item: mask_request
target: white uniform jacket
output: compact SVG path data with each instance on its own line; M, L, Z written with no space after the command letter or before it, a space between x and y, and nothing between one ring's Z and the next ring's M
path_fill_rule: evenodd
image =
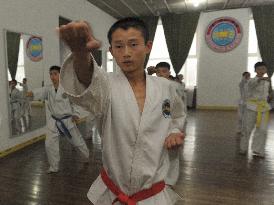
M239 84L240 93L240 97L239 104L245 105L247 99L248 91L248 81L250 81L243 78Z
M15 89L10 90L10 100L11 108L12 112L14 110L20 110L21 108L22 94L17 88L13 88Z
M33 90L33 94L34 100L44 100L46 101L46 105L50 113L47 120L47 125L50 131L57 132L58 132L57 128L55 124L57 122L50 116L53 115L58 118L61 118L67 115L79 115L75 110L74 112L73 106L70 101L67 94L65 93L63 88L59 85L57 92L55 90L54 86L47 86ZM73 123L71 118L66 119L62 120L67 128L70 129L74 127L76 123Z
M142 114L140 113L134 93L126 77L121 70L114 73L107 73L98 67L94 60L94 71L91 83L86 89L78 80L73 68L71 55L65 62L61 70L60 81L65 90L70 96L75 103L84 107L92 113L99 117L100 135L102 138L102 155L103 165L109 176L118 187L125 193L129 195L150 187L155 183L165 179L169 169L171 159L168 150L164 148L164 142L166 137L171 133L183 132L185 119L184 106L182 101L169 80L146 75L146 97L144 107ZM92 185L88 193L88 197L95 205L99 205L111 204L112 200L116 198L105 185L100 176L99 176ZM139 202L138 205L148 204L152 205L170 205L174 203L174 194L170 189L166 188L162 192L148 199Z
M267 102L267 101L269 94L269 88L270 84L268 81L264 80L258 81L258 77L254 77L248 81L248 88L247 105L247 109L254 110L252 111L257 111L257 105L251 102L252 100L263 101ZM267 103L266 102L266 106L264 106L262 111L264 112L270 110L271 108L269 104Z

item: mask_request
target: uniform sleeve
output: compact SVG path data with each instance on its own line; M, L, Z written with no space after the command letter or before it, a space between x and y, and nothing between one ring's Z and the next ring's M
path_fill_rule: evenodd
M176 87L172 86L170 86L170 92L172 93L171 110L171 115L172 121L171 126L168 134L173 133L184 132L184 127L186 118L185 107L184 102L176 90ZM167 175L165 179L165 183L169 185L175 185L179 177L179 155L181 151L181 147L180 147L176 149L169 150L168 155L169 153L169 167Z
M75 72L73 68L73 60L71 54L65 61L62 67L60 77L60 82L64 89L67 94L68 94L71 101L76 104L83 107L85 109L95 115L100 115L104 113L107 108L107 105L109 101L110 95L110 91L107 73L103 70L99 68L95 60L93 58L94 70L90 84L87 89L83 84L80 83Z
M185 103L176 91L176 89L171 84L170 89L172 94L171 111L171 115L172 121L169 133L174 133L183 132L186 118L185 107Z
M243 94L244 84L243 79L239 84L240 95L242 99Z

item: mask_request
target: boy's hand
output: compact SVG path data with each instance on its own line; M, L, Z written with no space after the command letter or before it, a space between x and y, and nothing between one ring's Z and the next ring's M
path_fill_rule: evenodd
M164 146L168 149L172 149L177 148L183 144L185 136L184 133L171 133L165 140Z
M152 75L152 74L156 73L156 68L153 66L151 66L147 68L148 75Z
M100 46L100 42L95 39L92 33L91 27L89 25L86 21L76 21L78 22L73 22L69 23L66 25L62 25L61 27L57 28L57 32L59 33L60 39L64 41L69 47L73 53L78 53L89 52L93 49L98 49Z
M77 120L78 122L80 118L78 116L74 115L72 115L72 121L76 123L77 123Z
M33 97L33 92L30 91L26 93L26 97Z

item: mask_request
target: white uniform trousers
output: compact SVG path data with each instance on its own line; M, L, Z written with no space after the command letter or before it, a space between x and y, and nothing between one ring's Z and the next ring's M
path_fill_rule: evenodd
M242 135L243 133L244 117L244 113L246 108L246 105L244 104L239 104L238 109L238 128L237 132L241 133Z
M49 131L46 138L45 143L46 151L48 159L49 164L52 169L57 171L59 168L60 156L59 147L59 143L60 137L64 137L74 146L80 151L83 156L87 159L89 158L89 151L85 142L81 135L81 134L76 126L75 126L69 130L72 137L70 138L66 136L60 136L58 132L55 132Z
M257 118L257 112L249 109L246 109L244 116L244 132L242 136L241 135L240 147L241 151L245 151L244 152L248 150L249 140L250 140L250 136L254 128L255 128L252 144L251 148L253 152L256 152L263 156L264 156L264 152L267 132L268 122L265 118L266 118L266 112L262 112L262 119L259 127L255 127Z

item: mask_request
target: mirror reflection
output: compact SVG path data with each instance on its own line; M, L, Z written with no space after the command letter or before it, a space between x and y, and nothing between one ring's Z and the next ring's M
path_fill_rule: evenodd
M42 87L44 84L43 67L42 38L37 36L26 34L7 31L6 32L7 62L8 84L9 102L8 100L10 112L9 111L11 135L12 137L19 136L25 133L42 127L46 125L46 120L45 105L43 101L34 101L31 97L27 97L26 93L30 90Z

